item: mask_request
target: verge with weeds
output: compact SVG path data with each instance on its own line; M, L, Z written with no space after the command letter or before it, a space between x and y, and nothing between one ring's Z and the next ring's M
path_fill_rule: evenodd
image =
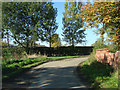
M107 64L103 64L99 62L98 63L95 59L93 60L94 59L92 58L89 58L88 60L84 62L80 65L81 69L80 70L87 79L88 80L90 81L90 84L92 88L118 88L118 72L119 71L115 70ZM92 59L93 61L91 61L91 59Z

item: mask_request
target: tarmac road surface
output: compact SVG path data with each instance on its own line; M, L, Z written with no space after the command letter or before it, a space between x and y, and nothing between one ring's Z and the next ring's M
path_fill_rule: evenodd
M88 57L82 57L80 58L73 58L67 59L56 61L54 61L46 63L43 64L33 68L28 71L29 72L24 73L13 80L6 83L3 83L3 88L87 88L87 86L83 84L77 76L75 71L77 66L78 66L78 64L88 59Z

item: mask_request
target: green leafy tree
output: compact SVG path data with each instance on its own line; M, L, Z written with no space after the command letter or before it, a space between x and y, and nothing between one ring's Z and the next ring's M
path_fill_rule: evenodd
M53 34L51 38L51 47L55 47L53 48L61 46L61 42L58 34ZM50 47L50 43L49 41L49 45Z
M47 30L44 34L44 31L46 26L49 27L47 23L44 22L52 21L51 17L55 16L54 15L54 10L52 5L50 4L52 3L46 2L3 2L2 6L3 8L2 13L3 11L3 25L4 25L2 30L6 30L6 28L10 30L9 31L13 34L9 35L15 40L14 42L20 45L25 48L27 53L29 54L29 50L30 44L33 45L34 45L36 40L37 42L40 38L42 40L46 39L43 37L45 36L47 32L48 34ZM50 11L51 9L51 13Z
M50 44L50 49L51 47L52 40L51 42L52 38L52 36L56 31L58 27L57 23L56 23L57 9L53 7L53 3L50 2L44 6L46 7L45 10L43 12L45 18L41 20L43 20L42 27L43 25L42 29L43 27L43 34L44 36L42 40L45 41L49 42ZM47 11L47 12L46 13L46 11ZM44 21L44 19L45 19L45 20Z
M78 3L74 0L74 2L66 2L65 5L65 12L63 14L64 18L63 16L63 33L64 41L68 42L70 45L74 46L76 44L80 43L85 42L84 37L85 39L85 35L84 31L86 30L81 30L82 26L83 28L83 23L80 17L81 10L82 4L83 3L79 2Z

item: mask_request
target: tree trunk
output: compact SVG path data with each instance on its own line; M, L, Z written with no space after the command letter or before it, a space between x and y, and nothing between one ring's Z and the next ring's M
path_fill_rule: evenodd
M74 40L72 36L72 46L71 50L72 48L71 55L74 55Z
M102 40L102 46L103 44L104 38L102 34L102 38L101 36Z
M30 43L29 38L30 31L31 30L27 29L26 38L27 36L26 48L26 53L29 54L29 41Z
M103 44L104 41L104 37L103 37L105 29L105 26L103 22L103 30L101 34L102 42L102 46L104 43Z
M74 47L74 39L72 37L72 47Z
M50 45L49 52L49 56L52 56L51 51L51 34L50 37Z
M9 33L7 29L7 38L8 48L9 46Z
M29 40L27 40L26 49L26 53L29 54Z
M26 53L29 54L29 35L28 32L26 36L27 36L26 48Z
M50 40L50 49L51 47L51 38Z

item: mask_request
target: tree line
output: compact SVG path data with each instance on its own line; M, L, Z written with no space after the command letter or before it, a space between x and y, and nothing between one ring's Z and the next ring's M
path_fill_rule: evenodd
M35 42L40 40L49 42L49 46L51 47L56 46L60 46L61 44L60 39L58 34L56 34L56 31L58 27L58 23L56 23L57 12L57 8L54 8L53 5L55 3L49 2L3 2L2 5L2 38L7 38L8 44L9 46L9 38L13 39L15 44L17 44L25 48L26 52L29 53L29 47L33 47L35 46ZM84 4L81 2L77 2L74 0L71 1L66 1L64 9L65 9L65 12L63 12L63 16L62 20L63 26L63 40L70 44L73 48L76 44L81 43L86 41L85 38L86 37L85 30L89 27L96 27L98 31L96 32L101 35L103 41L103 34L107 33L111 41L112 41L119 46L120 46L120 18L119 14L120 2L95 2L92 4L90 3ZM100 24L104 27L99 28L99 24Z

